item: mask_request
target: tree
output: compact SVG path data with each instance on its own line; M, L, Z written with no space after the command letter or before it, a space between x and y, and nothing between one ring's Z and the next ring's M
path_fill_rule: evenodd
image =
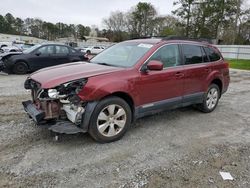
M153 34L155 23L156 22L154 22L157 16L157 12L152 4L139 2L135 8L134 7L130 13L128 13L128 26L129 32L130 32L132 37L152 36Z
M118 42L125 40L127 38L126 31L127 30L126 25L126 20L125 15L123 12L117 11L115 12L111 12L110 17L105 19L104 18L103 23L108 30L109 31L109 39L113 41ZM108 34L106 32L108 31L103 31L105 32L101 34L104 35ZM110 36L111 32L112 34L112 36Z
M17 34L21 35L23 32L23 28L24 30L23 26L24 28L24 21L20 18L16 18L15 21L15 27Z
M176 5L180 5L180 7L174 11L173 10L173 14L174 14L180 17L185 20L186 20L186 25L185 36L189 37L190 25L190 20L192 16L192 12L191 9L192 3L195 1L193 0L178 0L180 1L176 1L172 4Z

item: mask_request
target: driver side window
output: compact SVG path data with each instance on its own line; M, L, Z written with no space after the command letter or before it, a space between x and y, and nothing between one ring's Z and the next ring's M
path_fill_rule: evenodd
M149 61L153 60L157 60L162 62L164 68L177 66L180 65L181 61L180 57L179 48L177 44L171 44L173 45L168 45L164 46L154 53L149 60Z

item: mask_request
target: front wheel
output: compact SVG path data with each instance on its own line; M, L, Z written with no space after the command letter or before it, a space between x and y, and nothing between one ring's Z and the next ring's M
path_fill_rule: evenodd
M26 63L24 62L18 62L14 65L13 72L16 74L26 74L28 71L28 67Z
M97 141L103 143L112 142L121 139L127 130L131 123L131 118L132 116L130 106L122 99L118 97L109 97L99 102L94 111L91 118L89 130L89 134Z
M220 96L220 91L219 87L215 84L211 84L208 88L208 89L205 95L204 94L203 103L199 105L198 104L198 108L203 112L208 113L213 111L217 106Z

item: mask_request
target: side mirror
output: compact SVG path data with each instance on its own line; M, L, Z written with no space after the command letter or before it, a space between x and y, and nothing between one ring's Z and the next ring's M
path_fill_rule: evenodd
M155 71L159 71L163 70L163 63L160 61L155 60L151 60L147 65L147 70Z
M40 53L39 51L35 53L36 56L40 56L41 55L41 51Z

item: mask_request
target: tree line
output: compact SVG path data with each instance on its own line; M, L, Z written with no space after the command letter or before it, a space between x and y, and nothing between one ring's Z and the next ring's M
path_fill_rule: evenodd
M116 11L111 13L109 17L103 19L104 29L100 30L96 25L91 27L80 24L51 23L35 18L29 18L23 19L16 17L9 13L5 15L0 15L0 33L16 34L21 35L26 35L40 38L48 40L55 40L56 38L69 37L73 37L77 39L84 39L84 36L88 36L94 34L100 37L105 37L114 42L118 42L129 39L154 36L170 36L168 35L183 36L193 38L203 38L214 39L223 44L250 44L250 9L246 7L246 0L175 0L174 5L175 9L173 10L171 15L159 15L155 7L150 3L140 2L127 12Z
M89 36L91 29L89 26L85 26L80 24L77 25L73 24L69 24L61 23L59 22L55 24L53 23L47 22L37 18L36 19L32 18L27 18L23 20L22 19L17 17L15 18L12 14L8 13L4 16L0 14L0 33L12 34L23 35L31 36L43 39L50 40L54 40L57 38L69 37L73 37L81 39L84 39L84 36Z
M130 38L134 38L148 36L166 36L170 35L183 36L193 38L205 38L217 40L217 42L224 44L250 44L250 9L245 6L246 5L244 0L178 0L174 2L175 11L174 9L171 15L164 16L160 16L153 5L149 3L139 3L128 12L119 12L121 11L112 12L110 16L102 21L107 29L106 34L115 41L119 41Z

